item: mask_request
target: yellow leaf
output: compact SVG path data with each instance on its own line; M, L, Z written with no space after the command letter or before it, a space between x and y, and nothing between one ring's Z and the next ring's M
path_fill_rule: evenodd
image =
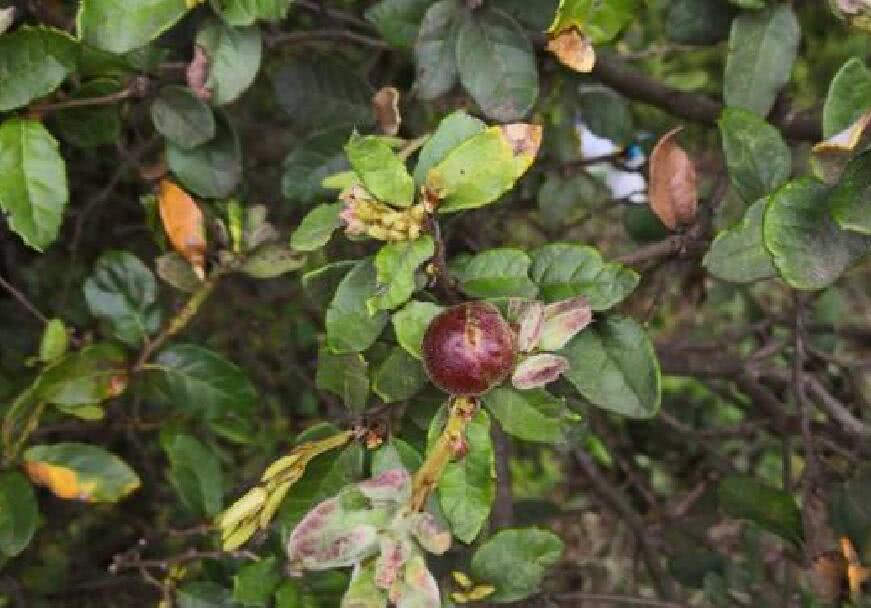
M203 3L206 0L185 0L186 8L190 10Z
M452 571L451 574L455 582L463 589L469 589L474 585L468 575L462 572L458 571Z
M523 123L512 123L493 128L498 129L503 141L508 144L515 163L515 177L519 179L529 168L533 163L540 147L542 139L542 127L539 125Z
M34 483L45 486L59 498L89 501L95 486L94 482L80 483L76 471L63 467L40 462L25 462L25 470L28 476Z
M158 196L160 217L165 231L170 242L177 252L190 262L199 278L205 278L205 261L206 245L203 213L190 195L173 182L164 178L160 183Z
M547 50L554 54L561 63L578 72L587 73L592 71L595 63L596 55L592 44L588 38L575 28L571 28L550 36L547 45Z

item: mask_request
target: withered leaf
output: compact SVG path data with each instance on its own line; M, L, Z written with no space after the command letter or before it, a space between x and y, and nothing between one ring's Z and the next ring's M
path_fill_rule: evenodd
M664 135L655 146L650 157L649 201L652 210L669 229L674 230L680 225L691 223L695 217L697 209L697 190L695 166L683 148L677 143L676 137L683 127L677 127Z
M547 48L562 64L580 73L588 73L592 71L595 64L596 56L592 43L577 28L569 28L549 37Z
M195 44L194 49L194 55L186 70L186 81L189 87L199 99L207 103L212 97L212 90L205 86L209 76L210 59L204 47Z
M203 213L192 197L175 183L167 179L163 179L160 183L158 196L160 217L167 236L174 249L192 265L198 277L202 279L205 275L205 261L206 245Z
M402 121L399 106L400 93L395 87L387 86L378 90L372 99L372 104L376 119L382 133L389 136L395 136L398 132Z

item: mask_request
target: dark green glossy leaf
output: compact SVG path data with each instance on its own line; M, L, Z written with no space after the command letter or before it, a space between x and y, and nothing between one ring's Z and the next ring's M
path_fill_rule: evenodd
M161 351L153 363L148 366L156 386L174 407L202 414L208 418L216 418L231 412L246 413L253 408L257 399L256 391L241 369L213 351L191 344L180 344L171 346Z
M531 43L515 20L501 11L491 10L474 14L473 18L464 20L458 30L456 46L456 58L460 79L463 85L488 117L504 122L520 119L528 114L538 97L538 75L534 53Z
M349 410L356 413L362 412L366 408L369 392L369 385L368 364L360 353L335 354L325 347L319 348L316 379L317 388L328 391L339 397Z
M482 398L484 404L506 432L522 440L549 443L557 443L564 440L564 427L562 417L564 406L563 401L540 389L521 391L504 386L495 388L484 394Z
M871 243L866 237L840 229L830 215L827 200L830 190L827 186L812 178L801 178L788 183L771 196L765 215L763 231L765 244L770 253L781 277L794 288L811 290L824 288L833 283L850 266L867 252Z
M186 149L167 141L166 157L169 168L177 176L184 187L194 193L207 198L221 198L229 196L235 190L242 176L242 152L236 132L225 116L219 113L216 117L216 130L215 137L204 144L191 149Z
M726 0L676 0L669 5L666 26L666 33L670 40L680 44L703 45L711 45L723 40L728 36L731 22L734 12Z
M223 474L216 453L190 434L174 433L162 439L161 443L170 463L169 475L170 481L186 508L198 516L213 517L223 508Z
M755 479L748 477L732 476L722 480L719 486L718 495L721 509L730 517L748 520L792 543L801 546L804 537L801 513L792 495L782 490L770 487Z
M475 255L464 266L459 276L461 289L469 296L475 298L493 298L514 296L519 297L534 297L538 290L528 275L531 263L530 257L520 249L496 248Z
M653 417L659 409L661 394L661 379L658 361L652 344L643 328L634 319L615 316L611 316L586 327L560 353L570 361L570 369L562 375L573 385L583 397L598 407L632 418L644 419Z
M421 362L401 347L394 347L388 356L379 366L373 375L373 391L386 403L393 403L409 399L419 392L428 381Z
M453 88L459 78L455 51L458 27L468 17L457 0L438 0L427 10L421 23L414 49L416 68L416 76L414 89L422 100L432 100L445 94Z
M763 219L768 201L765 197L748 208L742 220L736 225L720 233L713 242L702 263L712 275L723 280L738 283L747 283L775 277L777 273L770 254L765 246L763 236Z
M140 0L134 1L104 0L82 0L77 17L77 28L80 39L87 44L117 54L121 54L143 46L174 25L188 10L185 0Z
M370 258L359 262L344 278L339 285L326 313L327 344L331 350L337 353L361 352L371 346L389 320L389 315L383 311L371 315L365 302L377 293L377 282L375 266Z
M548 568L556 564L562 556L564 546L562 540L553 532L535 528L503 530L489 539L476 550L471 562L471 573L475 581L485 581L497 587L495 593L489 597L488 601L503 603L521 600L538 591L542 580Z
M729 42L729 53L727 59L724 80L724 95L727 106L745 108L761 116L766 116L774 105L777 94L790 77L793 64L796 58L800 36L799 23L790 5L780 4L764 11L742 13L733 21Z
M343 150L348 134L348 127L341 126L316 132L298 141L285 159L283 165L284 173L282 177L282 193L289 199L305 203L309 203L322 196L326 196L329 192L321 186L324 178L345 170L349 166Z
M770 194L789 179L791 172L791 153L778 130L750 111L740 108L726 108L718 122L723 142L723 148L732 182L745 201L750 202L755 201Z
M253 82L259 69L262 51L262 42L259 27L230 27L220 21L212 20L197 34L196 43L204 49L209 59L208 78L204 87L212 92L210 102L215 105L224 105L236 100Z
M0 473L0 556L12 557L22 552L29 544L37 527L38 519L38 506L32 486L23 475L14 471Z
M66 165L58 150L58 143L42 124L34 120L11 118L0 124L0 209L6 214L9 227L22 238L27 245L41 251L53 243L57 237L69 196L67 184Z
M861 60L857 58L851 58L842 66L833 78L830 85L823 110L823 138L827 139L836 135L852 125L867 111L871 108L871 73Z
M240 604L247 607L265 607L269 605L272 596L284 577L280 573L276 557L268 556L258 561L244 563L233 578L233 599Z
M606 310L616 305L632 293L639 281L639 275L632 270L616 263L606 263L597 250L591 247L566 243L556 243L543 246L530 252L532 263L530 271L533 282L538 285L541 297L548 303L580 295L585 296L593 310Z
M0 111L6 111L27 105L33 100L53 92L66 78L75 69L78 55L78 44L66 33L52 28L24 26L11 33L0 36Z
M125 251L109 251L102 254L95 264L93 272L84 284L83 291L90 311L97 318L106 322L112 330L112 334L127 345L135 347L160 328L161 312L157 302L157 285L152 272L134 255Z
M60 136L66 141L74 145L85 148L95 147L114 143L119 140L121 133L121 122L117 105L109 105L104 107L76 108L71 108L59 111L56 116ZM118 92L121 88L120 82L112 78L98 78L85 83L71 97L75 99L84 99L104 96Z
M365 11L366 19L374 24L383 38L393 46L403 48L411 48L416 41L421 21L432 3L432 0L381 0Z
M178 86L167 86L162 88L159 94L152 104L150 109L152 120L156 130L179 147L187 149L196 147L205 143L214 137L216 128L214 116L210 107L196 96L189 88Z
M871 152L865 152L850 162L847 166L838 183L832 191L829 200L832 215L841 228L866 235L871 235Z

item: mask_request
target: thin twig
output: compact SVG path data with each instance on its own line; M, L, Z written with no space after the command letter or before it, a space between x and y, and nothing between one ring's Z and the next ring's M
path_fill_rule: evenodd
M616 605L624 605L647 606L654 608L688 608L688 606L682 603L649 598L610 594L591 593L583 592L570 592L550 595L547 598L557 602L577 601L578 600L609 603Z
M115 104L130 98L138 98L146 95L150 82L147 77L132 78L128 85L122 89L113 93L101 96L86 98L75 98L59 101L42 103L33 105L28 108L31 112L40 113L78 108L111 105Z
M383 40L348 30L333 29L320 30L285 32L274 35L266 39L266 45L270 48L290 44L304 44L319 41L338 41L349 42L382 50L391 48Z
M34 305L30 301L23 293L1 276L0 277L0 285L23 307L32 315L45 324L49 322L49 319Z

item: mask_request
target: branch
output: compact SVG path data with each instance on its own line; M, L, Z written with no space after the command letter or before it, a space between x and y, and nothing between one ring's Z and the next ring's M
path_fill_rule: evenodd
M316 41L345 41L377 49L389 49L389 45L382 40L348 30L332 29L324 30L300 31L277 34L266 39L267 47L272 48L285 44L303 44Z
M47 324L49 320L36 306L32 304L24 294L1 276L0 277L0 285L24 308L32 315L42 322L43 324Z
M678 90L667 85L630 66L612 55L599 54L592 75L598 80L629 98L655 106L675 116L699 123L710 125L714 125L724 109L723 104L707 96ZM804 113L786 112L783 118L774 117L773 122L789 139L816 142L822 140L822 134L819 114L803 112Z
M143 75L132 79L126 87L116 92L101 96L89 98L68 99L62 101L37 104L29 107L29 111L37 113L77 108L110 105L123 101L129 98L140 98L146 95L150 87L150 80Z
M670 579L660 563L661 554L650 542L647 528L642 518L632 507L622 493L607 480L599 471L591 456L580 450L574 451L575 459L600 499L616 512L632 531L640 547L643 559L650 573L651 581L659 596L669 600L673 595Z
M647 606L653 608L689 608L685 604L648 598L619 595L581 592L570 592L551 595L547 598L559 602L570 602L587 601L597 603L634 606Z

